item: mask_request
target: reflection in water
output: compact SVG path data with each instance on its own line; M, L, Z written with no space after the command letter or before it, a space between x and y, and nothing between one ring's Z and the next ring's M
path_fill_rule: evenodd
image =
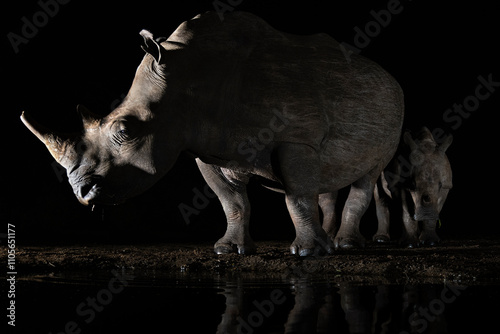
M228 282L225 287L223 287L224 290L223 294L226 299L226 308L224 313L222 316L222 320L217 329L217 333L237 333L238 323L238 318L240 318L240 311L243 307L243 289L240 282Z
M246 287L241 281L231 281L220 287L226 299L226 308L216 333L249 333L268 332L273 325L269 323L274 314L288 311L285 301L289 299L293 301L293 306L289 312L284 325L275 332L294 333L349 333L353 334L370 333L448 333L445 315L447 305L454 303L466 287L456 285L390 286L367 286L345 283L332 285L325 283L314 283L304 279L291 283L291 290L284 287L268 291L268 298L262 297L255 299L245 294Z
M60 279L55 276L19 281L16 290L16 307L19 311L16 315L16 333L59 333L72 332L68 328L81 330L80 334L119 333L164 333L177 332L180 327L183 333L355 333L395 333L400 334L429 333L486 332L489 327L494 326L499 307L500 290L498 286L476 286L467 288L451 283L435 285L389 285L371 286L344 282L340 283L323 279L288 278L280 280L269 281L238 278L223 279L219 277L200 279L185 274L180 278L169 278L158 276L138 276L128 281L128 285L109 299L104 298L114 276L110 273L105 273L97 280L95 275L83 280L86 274L81 274L79 279ZM96 311L92 321L81 315L79 305L95 299L105 305Z

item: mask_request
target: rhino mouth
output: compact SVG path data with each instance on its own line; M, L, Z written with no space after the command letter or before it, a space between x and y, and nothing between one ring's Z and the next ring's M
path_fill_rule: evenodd
M94 184L82 199L85 205L93 204L93 203L98 198L102 191L102 187L96 184Z
M413 219L416 221L434 220L438 220L439 219L439 215L437 211L436 210L428 209L422 209L420 210L416 210L415 215L414 213Z
M75 192L75 194L80 203L87 206L92 205L99 201L99 198L102 192L102 188L100 185L96 184L88 184L86 185L80 186Z
M97 183L95 184L87 185L80 188L75 194L79 202L84 205L93 207L95 205L117 205L122 204L126 201L127 197L127 192L118 192L110 191L109 187L106 187L101 184Z

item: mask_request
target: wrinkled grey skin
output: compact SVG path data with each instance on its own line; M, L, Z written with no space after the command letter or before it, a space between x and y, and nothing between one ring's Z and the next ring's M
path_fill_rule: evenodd
M67 171L69 180L79 201L86 205L97 203L116 204L146 190L170 169L182 151L188 151L197 157L196 161L205 179L221 202L227 218L227 232L214 246L217 253L239 252L245 254L255 252L255 245L249 234L250 206L245 186L251 177L257 177L270 187L284 191L287 206L296 229L296 238L290 248L293 254L310 255L320 251L332 251L319 221L318 196L353 184L342 217L343 230L337 237L338 243L353 243L359 238L359 221L370 201L376 180L397 149L403 117L403 94L397 82L376 64L358 55L353 55L349 64L335 41L327 35L295 36L279 32L260 19L248 13L238 12L226 14L222 23L216 13L208 12L183 23L165 42L157 43L149 32L143 30L145 56L138 68L130 90L122 104L105 117L96 117L82 106L78 108L83 117L84 131L70 135L56 134L36 123L26 115L22 116L23 121L46 145L54 157Z
M404 141L409 149L409 156L402 153L400 157L398 154L382 174L376 185L374 193L378 220L378 230L374 237L375 242L386 242L390 241L389 228L389 213L388 204L391 198L400 201L402 208L403 232L401 243L411 248L421 245L435 246L440 240L436 232L436 223L439 218L439 214L446 200L449 191L452 187L452 172L450 164L445 152L451 144L453 137L449 135L438 145L429 130L423 127L413 139L409 132L404 133Z

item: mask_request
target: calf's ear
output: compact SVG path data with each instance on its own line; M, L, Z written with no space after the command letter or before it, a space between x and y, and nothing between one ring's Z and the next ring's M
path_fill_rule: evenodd
M403 136L404 142L410 147L411 151L413 151L417 149L417 145L413 139L409 131L405 131L404 135Z
M155 40L152 33L147 30L143 29L140 33L144 40L144 45L141 46L144 51L153 56L157 63L160 63L162 55L163 50L164 50L162 46Z
M444 138L442 143L437 147L437 151L438 150L443 153L446 151L451 144L453 140L453 136L450 134Z

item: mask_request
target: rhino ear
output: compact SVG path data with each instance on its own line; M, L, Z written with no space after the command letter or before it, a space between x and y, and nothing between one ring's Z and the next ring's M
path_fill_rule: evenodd
M403 138L405 143L410 147L411 151L414 151L416 148L417 150L417 145L413 139L409 131L405 131L404 136Z
M144 45L141 46L144 51L153 56L157 63L160 63L163 48L154 38L152 33L147 30L143 29L140 33L144 40Z
M451 144L453 140L453 136L450 134L444 138L442 142L436 149L443 153L446 151Z

